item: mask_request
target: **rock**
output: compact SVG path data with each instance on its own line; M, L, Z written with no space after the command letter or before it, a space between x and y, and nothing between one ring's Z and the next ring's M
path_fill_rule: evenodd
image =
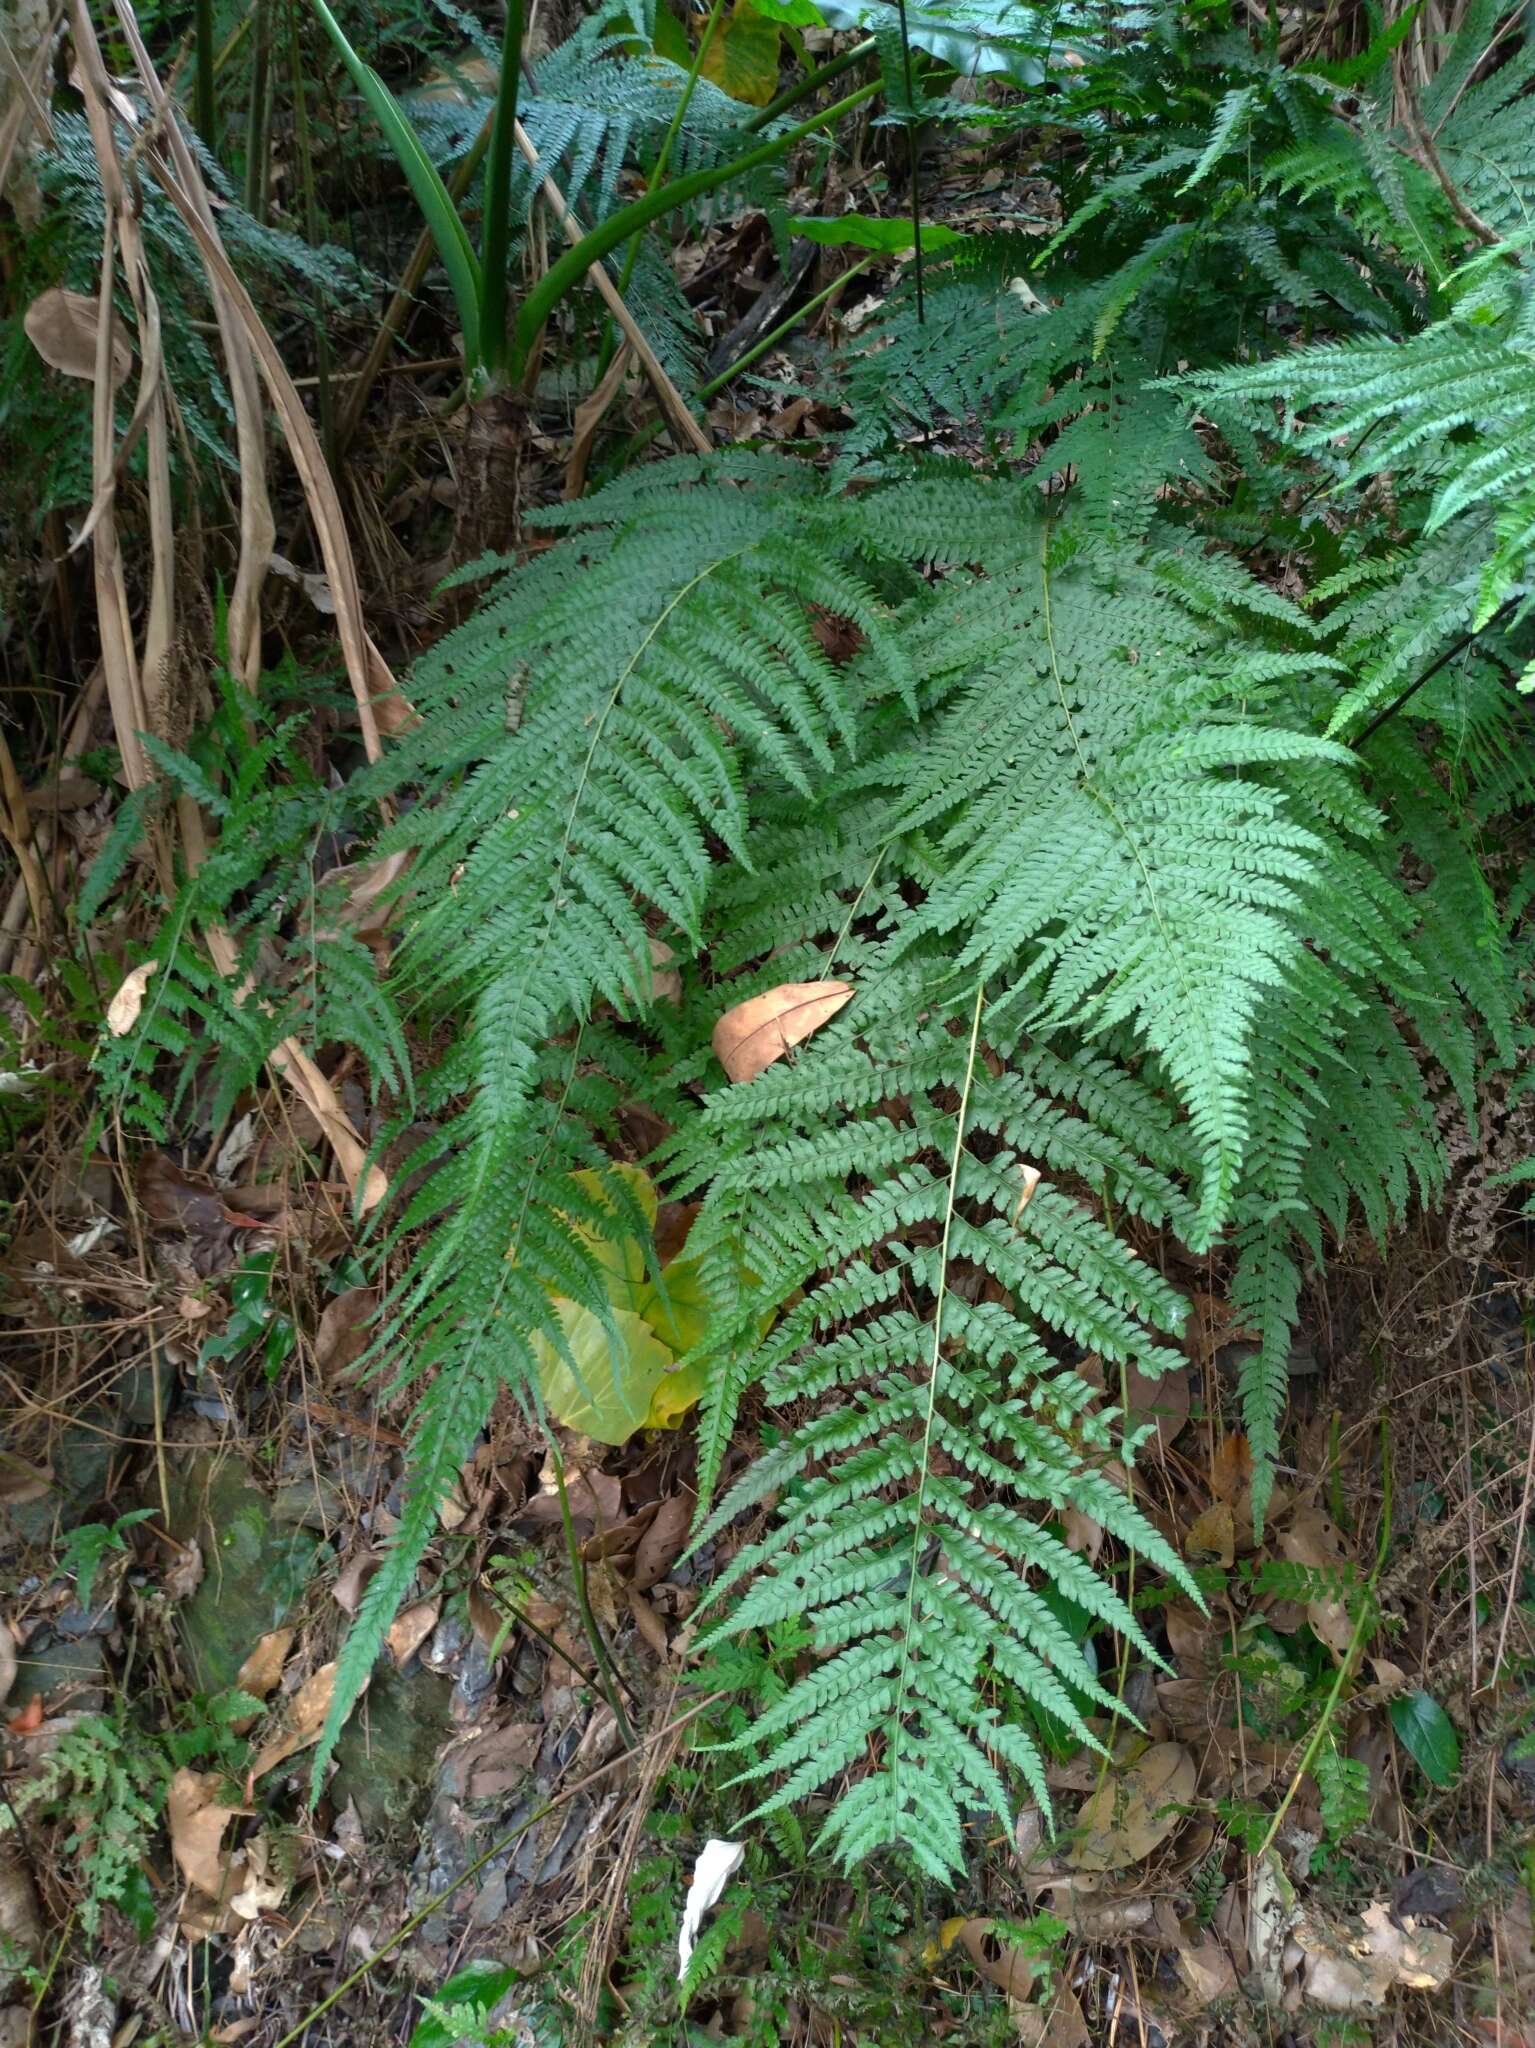
M319 1544L308 1529L279 1527L267 1496L235 1458L203 1451L171 1474L171 1534L181 1541L199 1543L206 1567L199 1587L174 1610L190 1669L198 1689L212 1693L229 1687L258 1639L285 1622L311 1574Z
M354 1711L337 1745L337 1769L329 1793L338 1810L352 1802L369 1842L409 1840L414 1824L432 1795L437 1775L437 1757L451 1729L449 1687L430 1671L416 1667L403 1675L381 1662L365 1698Z

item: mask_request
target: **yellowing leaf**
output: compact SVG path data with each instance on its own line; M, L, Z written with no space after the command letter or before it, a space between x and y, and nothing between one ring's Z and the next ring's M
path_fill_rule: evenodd
M636 1309L659 1336L678 1356L689 1350L702 1339L708 1324L710 1307L698 1261L683 1257L666 1266L661 1277L663 1285L649 1284Z
M647 1428L673 1430L679 1427L683 1418L700 1402L706 1383L706 1373L702 1364L688 1364L664 1372L654 1389L645 1422Z
M852 984L840 981L785 984L726 1010L715 1025L711 1042L716 1056L733 1082L750 1081L829 1022L856 993Z
M604 1324L583 1306L562 1298L554 1303L576 1371L545 1337L534 1337L534 1348L540 1360L540 1388L548 1409L564 1425L604 1443L620 1446L646 1424L654 1393L674 1355L645 1321L630 1311L615 1307L613 1314L622 1346L616 1356Z
M1074 1869L1102 1872L1121 1870L1145 1859L1176 1829L1196 1789L1197 1773L1192 1754L1179 1742L1163 1742L1150 1746L1127 1771L1110 1773L1083 1804L1078 1816L1076 1839L1065 1859Z
M739 0L720 21L703 55L701 74L734 99L759 107L771 102L778 85L781 33L780 24L757 13L748 0Z
M565 1217L607 1275L607 1295L615 1308L638 1314L642 1297L650 1284L645 1245L637 1238L629 1235L616 1239L581 1217ZM651 1177L636 1165L615 1162L605 1173L581 1169L571 1176L593 1205L618 1217L610 1187L603 1184L615 1178L622 1179L652 1230L658 1213L658 1198Z

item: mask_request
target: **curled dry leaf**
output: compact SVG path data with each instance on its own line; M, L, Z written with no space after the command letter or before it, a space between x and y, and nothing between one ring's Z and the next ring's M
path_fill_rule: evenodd
M166 1819L175 1861L186 1883L211 1898L219 1898L227 1888L231 1872L223 1847L223 1839L238 1810L217 1801L223 1780L217 1772L202 1773L183 1766L172 1778L166 1797Z
M317 1740L330 1709L335 1689L337 1665L333 1662L322 1667L306 1679L295 1695L288 1714L288 1728L263 1746L250 1768L250 1778L253 1782L288 1758Z
M9 1718L7 1726L10 1733L18 1735L31 1735L41 1728L44 1718L44 1701L42 1693L37 1692L32 1694L26 1705Z
M1033 1966L1017 1946L997 1934L994 1922L987 1918L964 1918L945 1922L940 1935L940 1944L945 1950L957 1943L964 1949L979 1973L1011 1999L1021 2003L1027 2000L1034 1982Z
M1449 1978L1454 1957L1451 1936L1439 1930L1422 1928L1409 1915L1399 1927L1384 1901L1376 1901L1362 1913L1359 1930L1337 1928L1306 1917L1295 1924L1291 1935L1301 1962L1300 1991L1306 2002L1336 2011L1381 2005L1396 1986L1419 1990L1439 1989Z
M25 333L44 362L65 375L89 381L95 380L100 321L98 297L53 287L40 294L29 307L24 318ZM130 345L120 326L114 324L111 354L111 383L115 390L128 375L132 361Z
M129 972L110 1001L106 1015L107 1029L113 1037L122 1037L132 1030L139 1018L150 979L158 972L160 964L157 960L147 960Z
M48 1465L33 1465L16 1454L0 1449L0 1506L20 1506L41 1499L49 1492L53 1479L52 1467Z
M7 1698L15 1679L17 1668L15 1640L8 1625L0 1620L0 1704Z
M264 1700L272 1691L280 1679L288 1653L295 1637L295 1631L292 1627L275 1630L261 1636L242 1664L236 1676L235 1688Z
M1200 1514L1188 1530L1184 1540L1185 1555L1192 1561L1213 1560L1228 1570L1234 1562L1236 1545L1235 1520L1230 1502L1218 1500Z
M1064 1859L1074 1869L1091 1872L1122 1870L1147 1858L1180 1824L1196 1789L1197 1771L1193 1756L1181 1743L1165 1742L1152 1745L1123 1773L1111 1773L1085 1801L1078 1815L1074 1840Z
M785 984L726 1010L715 1025L711 1042L717 1058L732 1082L749 1082L832 1020L856 993L850 982L830 981Z

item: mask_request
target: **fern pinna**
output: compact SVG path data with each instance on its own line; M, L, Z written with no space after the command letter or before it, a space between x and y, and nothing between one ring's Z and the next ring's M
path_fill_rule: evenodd
M1039 487L943 471L844 500L788 462L663 464L553 518L571 537L500 582L412 680L423 721L388 773L430 794L383 842L415 853L396 994L449 1048L417 1093L437 1126L393 1241L417 1245L391 1303L420 1393L414 1480L400 1535L342 1654L335 1721L355 1695L499 1385L534 1401L536 1337L564 1349L551 1293L612 1317L589 1235L614 1221L573 1176L610 1156L625 1103L641 1095L675 1132L662 1160L674 1190L703 1200L690 1244L713 1279L703 1485L717 1482L740 1397L758 1383L786 1433L713 1507L709 1528L776 1493L779 1521L722 1580L717 1631L808 1613L824 1658L760 1724L751 1775L782 1773L777 1800L823 1784L870 1756L829 1823L843 1855L898 1840L930 1871L956 1865L969 1810L1007 1811L1012 1779L1044 1789L1030 1717L1081 1727L1097 1683L1047 1592L1141 1641L1121 1598L1052 1534L1050 1518L1075 1505L1176 1576L1182 1567L1103 1468L1124 1450L1086 1364L1156 1375L1175 1359L1181 1304L1131 1240L1149 1225L1206 1248L1234 1226L1247 1287L1266 1312L1264 1372L1281 1356L1330 1114L1316 1074L1349 1076L1372 1142L1333 1156L1334 1194L1394 1202L1413 1141L1431 1172L1432 1106L1399 1015L1415 989L1410 909L1349 751L1318 734L1336 666L1296 608L1167 531L1102 563L1059 528ZM705 1046L719 1010L762 987L836 971L857 987L852 1005L797 1058L742 1088L722 1088ZM682 1003L650 995L654 939L686 961Z

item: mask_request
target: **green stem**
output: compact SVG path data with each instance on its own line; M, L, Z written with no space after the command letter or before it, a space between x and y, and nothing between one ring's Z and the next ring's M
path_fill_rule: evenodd
M575 1534L566 1485L563 1457L551 1433L548 1441L558 1494L567 1553L584 1630L599 1674L602 1694L614 1717L620 1737L627 1749L635 1748L635 1736L622 1706L610 1658L590 1604L584 1563Z
M251 76L246 140L247 152L244 199L246 212L259 223L265 223L268 197L268 146L270 130L270 29L269 8L261 3L256 10L254 51Z
M481 344L487 365L495 373L503 367L507 345L507 303L510 235L510 191L525 15L524 0L508 0L499 80L487 160L485 210L480 256L481 280Z
M589 269L657 217L746 174L780 156L818 130L832 124L873 96L881 87L877 78L804 122L729 163L703 168L636 200L601 223L553 264L537 287L524 299L513 334L512 376L521 376L545 323L566 294L585 277Z

